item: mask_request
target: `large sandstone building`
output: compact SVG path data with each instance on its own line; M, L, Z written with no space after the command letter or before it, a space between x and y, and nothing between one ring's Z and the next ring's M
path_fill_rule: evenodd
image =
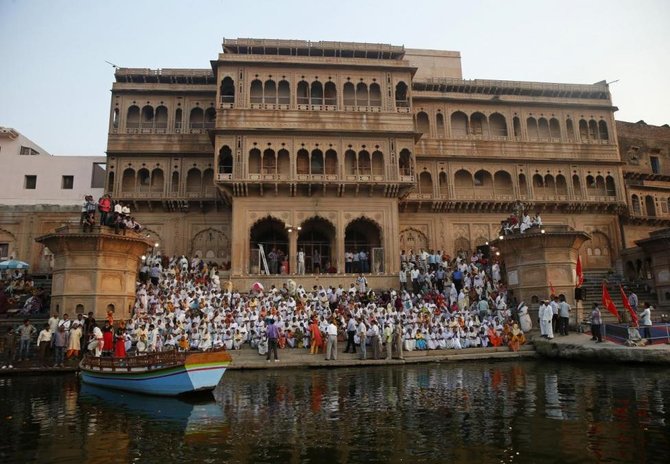
M438 249L453 255L460 250L471 250L498 236L500 224L519 203L549 224L565 224L592 235L580 251L586 270L625 271L621 253L654 229L670 226L667 191L670 169L667 143L647 151L656 163L646 167L646 158L631 159L631 152L648 150L644 142L636 142L619 154L617 130L633 141L639 125L614 122L615 107L605 81L588 85L463 79L459 52L407 49L401 46L359 43L245 39L224 39L223 50L207 69L117 69L111 97L106 189L114 198L128 203L165 254L197 254L226 265L232 277L256 276L265 270L260 245L267 254L273 247L287 253L291 273L297 269L296 253L304 251L307 274L316 269L316 255L321 269L344 274L346 251L364 249L370 254L370 270L380 284L395 283L401 250ZM667 137L668 128L656 128L639 136Z

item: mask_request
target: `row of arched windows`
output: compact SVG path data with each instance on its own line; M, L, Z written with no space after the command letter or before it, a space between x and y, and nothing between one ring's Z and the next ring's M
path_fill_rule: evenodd
M332 81L322 82L318 80L308 81L303 79L299 81L295 87L296 103L300 105L325 106L338 106L338 91L336 83ZM250 85L250 104L280 105L291 105L292 85L287 79L278 80L268 79L264 81L260 79L254 79ZM368 85L364 82L346 82L342 87L342 101L344 106L373 107L382 107L382 91L379 83L373 82ZM220 97L223 104L231 105L235 99L235 88L233 78L226 77L221 81L220 90ZM407 84L402 81L395 85L395 101L397 107L409 107L408 90Z
M121 183L121 192L127 193L132 192L151 192L158 193L168 190L173 193L179 192L180 188L180 174L177 170L171 174L169 189L165 182L163 169L159 168L155 168L151 170L144 168L137 170L130 168L126 168L123 172ZM203 170L193 167L187 171L185 189L186 193L201 193L205 188L214 186L214 170L210 168ZM110 177L110 188L113 188L113 177Z
M146 105L140 109L138 105L131 105L127 111L125 124L127 129L167 129L168 125L168 109L163 105L158 106L154 109L151 105ZM188 114L188 118L184 126L183 115L183 109L177 108L175 112L174 126L177 130L185 127L189 129L199 129L214 128L216 117L216 110L212 107L204 109L200 107L193 107ZM119 111L117 107L113 113L112 124L114 128L119 128Z
M297 151L295 157L295 170L297 175L338 175L340 163L343 163L344 175L369 175L380 176L385 174L385 154L379 150L370 151L366 150L357 151L350 149L345 151L343 159L339 157L337 151L333 149L324 150L314 149L310 151L304 148ZM278 174L289 175L291 171L291 156L288 150L282 149L276 151L270 148L262 150L254 148L249 151L248 158L248 166L249 174ZM225 145L219 151L218 168L219 174L233 174L233 164L232 152L229 146ZM413 169L412 155L408 149L402 149L399 155L399 167L401 175L412 175Z
M488 116L481 112L475 112L469 115L461 111L455 111L450 116L450 135L445 128L445 115L439 111L435 117L435 133L438 138L450 136L456 138L465 138L471 136L485 138L506 138L511 131L516 139L523 138L522 122L520 118L515 116L512 121L512 127L508 130L506 117L496 112ZM607 123L603 120L597 121L593 119L580 119L577 124L578 133L575 133L575 124L571 118L565 119L565 129L561 128L561 124L557 118L529 117L525 120L526 139L531 140L560 141L564 138L568 141L597 142L609 142L609 135ZM416 126L418 131L430 137L431 129L431 123L427 113L422 111L416 114Z
M454 173L453 182L455 190L462 193L473 193L477 191L491 190L503 195L512 195L514 191L513 177L509 172L502 170L492 173L486 170L478 170L474 174L462 168ZM554 176L550 174L534 174L531 178L534 195L538 197L546 197L565 196L569 195L568 180L564 175L560 174ZM616 190L613 176L595 176L587 175L586 180L586 197L605 196L616 197ZM430 171L424 170L418 174L417 183L418 193L423 194L433 193L433 177ZM448 173L441 170L438 176L438 190L440 195L446 195L448 191ZM519 174L518 179L519 195L528 196L529 192L526 174ZM582 197L581 182L579 175L575 174L572 177L572 196L577 197Z

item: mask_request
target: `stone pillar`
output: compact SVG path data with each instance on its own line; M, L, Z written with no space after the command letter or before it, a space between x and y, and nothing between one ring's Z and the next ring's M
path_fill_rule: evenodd
M645 239L635 241L635 243L643 249L646 256L651 257L651 270L653 277L656 292L659 305L657 309L661 310L665 312L670 311L670 227L650 233L650 237ZM659 316L657 314L652 314L653 319Z
M297 257L298 251L297 244L298 232L296 229L292 229L292 231L288 233L289 244L288 248L289 258L289 274L296 274L298 270L297 267Z
M576 231L565 225L547 225L542 229L533 228L522 234L514 234L492 241L491 245L499 250L504 261L508 286L519 302L524 301L533 313L538 309L539 304L531 304L533 295L540 300L549 298L551 284L558 295L563 294L570 305L575 309L574 292L576 281L576 265L579 247L591 237L583 231ZM536 322L537 318L534 313L531 319ZM577 321L581 316L577 314Z
M45 245L54 253L55 259L53 273L51 305L52 312L58 310L59 315L67 313L71 316L79 312L87 313L92 311L97 319L105 319L108 310L112 310L116 319L125 319L130 317L135 298L135 286L141 258L152 245L143 235L128 231L123 235L115 235L112 229L104 227L95 227L93 232L83 233L79 226L69 225L57 229L52 233L37 238L36 241Z

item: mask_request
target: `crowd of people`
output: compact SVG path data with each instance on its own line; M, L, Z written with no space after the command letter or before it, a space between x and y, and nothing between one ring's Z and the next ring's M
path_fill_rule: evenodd
M360 358L402 357L402 351L459 349L507 345L516 350L525 342L525 334L532 326L526 305L508 302L508 292L500 279L498 263L489 263L481 251L452 259L437 252L403 253L403 269L409 281L400 280L400 288L376 293L369 289L365 274L359 274L348 288L317 286L307 289L289 279L283 286L266 289L256 285L248 294L235 291L230 283L221 281L217 267L197 257L149 257L142 268L132 318L115 323L117 331L111 340L103 342L99 354L152 352L168 350L206 350L218 348L234 350L250 347L269 357L278 350L289 348L310 350L312 354L327 350L327 359L336 359L337 353L332 344L338 340L347 342L345 352L358 352Z

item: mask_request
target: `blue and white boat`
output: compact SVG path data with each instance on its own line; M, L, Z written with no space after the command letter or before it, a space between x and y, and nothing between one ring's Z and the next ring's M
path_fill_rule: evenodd
M79 365L82 381L92 385L146 394L165 396L176 396L196 392L213 390L219 383L227 367L232 360L228 352L221 350L201 352L181 352L169 351L122 358L98 357L86 354Z

